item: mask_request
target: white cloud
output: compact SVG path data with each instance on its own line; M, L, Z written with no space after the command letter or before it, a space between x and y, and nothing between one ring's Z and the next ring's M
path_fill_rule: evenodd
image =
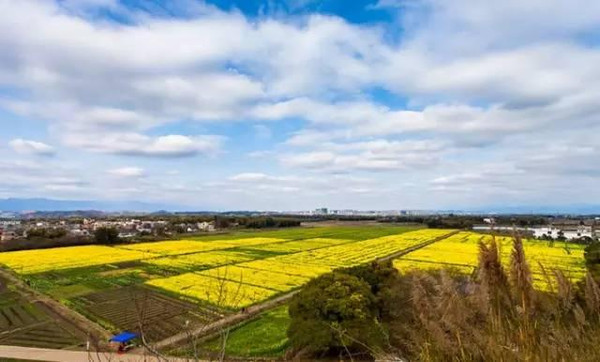
M182 185L160 185L159 179L144 178L145 193L162 196L166 187L186 201L204 190L190 186L214 178L245 196L247 184L286 192L310 189L315 195L342 180L333 178L339 173L360 174L380 170L378 189L393 190L398 175L424 193L429 186L437 189L436 202L480 193L491 199L511 190L536 197L564 186L582 190L591 188L590 178L598 175L598 149L588 135L599 134L600 52L594 41L600 27L600 5L584 0L546 0L489 2L473 0L381 0L374 6L397 13L399 24L353 24L338 17L321 15L245 17L241 12L225 12L201 2L182 18L134 12L111 0L62 1L60 7L53 1L0 0L0 65L0 86L11 91L1 94L0 107L29 119L47 121L47 130L56 145L21 139L22 135L8 134L23 152L51 154L55 146L66 159L75 159L80 152L62 152L60 146L101 153L93 156L107 163L120 156L177 157L218 154L224 158L215 166L210 159L195 160L215 171L207 174L180 174ZM250 122L260 151L244 149L250 142L225 122ZM106 7L127 17L130 22L118 23L99 18L94 11ZM291 173L297 168L310 175L308 184L277 172ZM242 173L237 150L249 155L243 167L268 172ZM359 184L342 190L374 190L374 186ZM59 183L49 188L67 193L70 186ZM115 194L126 193L127 186L112 185ZM528 178L538 183L539 192L527 187ZM39 190L39 177L28 184ZM184 170L187 165L179 164L171 166ZM215 135L230 132L231 138Z
M318 146L319 151L284 154L279 158L282 164L289 167L301 167L329 171L340 171L347 172L359 170L378 171L384 171L408 169L415 169L433 166L439 162L443 151L447 146L442 143L434 141L390 141L382 139L362 142L346 143L325 143Z
M252 182L261 181L266 179L269 177L265 174L261 173L242 173L229 177L229 180L234 181Z
M121 167L123 168L118 168L109 170L108 173L111 175L119 177L132 178L137 178L141 177L145 175L145 173L144 169L137 167Z
M174 157L178 157L193 156L199 154L209 155L218 152L222 143L222 138L217 136L196 136L170 135L155 137L151 137L135 133L109 133L96 137L89 135L76 134L66 136L65 143L70 146L82 148L98 152L137 156Z
M51 146L41 142L18 138L10 141L9 144L16 152L24 154L31 154L42 155L47 156L55 154L55 149Z

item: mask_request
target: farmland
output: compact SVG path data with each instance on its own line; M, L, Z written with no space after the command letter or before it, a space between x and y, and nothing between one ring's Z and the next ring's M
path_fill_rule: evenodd
M472 273L478 263L479 241L489 243L492 236L466 232L462 232L441 241L415 251L395 260L394 264L400 271L407 271L413 269L439 269L443 267L451 268L463 273ZM584 245L562 242L557 242L551 246L548 242L533 240L523 240L525 254L534 277L534 283L537 288L544 289L549 287L546 275L550 275L554 269L560 270L573 281L582 280L586 271L583 254ZM513 239L509 237L495 237L502 256L502 263L508 268Z
M378 227L328 227L291 229L261 232L243 232L179 240L110 246L96 245L0 253L0 265L10 270L36 290L51 297L112 332L128 329L139 329L140 320L143 315L142 327L148 340L157 341L179 332L184 324L191 328L218 320L241 308L264 301L300 287L311 278L325 273L342 264L352 265L380 257L443 234L448 231L423 230L413 227L382 226Z
M283 355L288 345L286 331L289 321L288 311L286 306L282 306L265 313L255 320L253 320L231 331L226 344L226 354L230 356L269 357L277 357ZM208 342L206 348L213 351L218 351L220 346L218 340Z
M451 230L385 226L372 227L322 227L256 232L245 232L177 240L108 246L84 246L1 253L0 264L10 270L34 289L55 299L111 332L142 329L147 340L157 342L181 332L183 327L195 328L220 320L241 310L298 289L310 280L338 268L360 265L404 251L408 254L397 257L394 264L399 270L453 268L462 273L472 273L477 265L478 241L490 241L490 236L466 232L455 233ZM263 314L234 331L228 353L258 356L280 354L285 345L285 306ZM583 250L580 246L560 243L551 247L545 242L525 240L524 245L537 286L544 289L543 268L559 268L575 279L580 278L585 271L583 264ZM26 302L23 313L18 308L10 312L36 327L27 329L31 335L46 336L49 330L57 330L49 342L62 346L76 346L79 340L76 332L43 316L43 307ZM512 238L498 237L503 261L508 264ZM262 344L254 341L261 333L275 336ZM0 342L4 339L18 342L18 334L0 335ZM45 337L36 338L28 336L38 345L45 346Z
M42 303L38 301L28 301L10 288L6 287L6 282L0 278L0 344L16 345L26 347L30 346L54 348L72 348L85 344L85 335L74 326L61 319Z
M310 279L339 267L356 265L374 260L447 234L448 230L421 230L398 235L394 235L342 244L299 252L292 252L297 250L295 246L291 253L263 259L209 269L196 273L190 273L148 281L146 284L196 299L207 301L212 304L218 303L227 308L242 308L270 298L276 295L299 287ZM215 295L215 290L221 291L220 295Z

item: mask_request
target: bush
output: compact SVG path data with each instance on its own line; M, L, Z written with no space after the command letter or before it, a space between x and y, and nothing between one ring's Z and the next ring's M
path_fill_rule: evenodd
M288 335L293 348L302 354L321 355L348 353L359 354L368 352L366 346L370 349L380 346L384 338L377 321L377 310L376 299L367 283L354 276L337 272L333 272L322 276L311 281L294 297L290 303L289 311L291 319Z
M116 244L120 242L119 233L116 228L102 227L95 230L94 235L94 239L97 244Z

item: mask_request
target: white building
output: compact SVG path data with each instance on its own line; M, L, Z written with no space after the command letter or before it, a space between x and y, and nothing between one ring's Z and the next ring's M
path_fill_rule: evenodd
M581 238L586 237L593 238L595 237L593 227L586 225L552 225L550 226L546 226L530 228L528 229L533 232L533 233L536 238L547 238L547 237L555 239L560 237L561 235L568 240Z

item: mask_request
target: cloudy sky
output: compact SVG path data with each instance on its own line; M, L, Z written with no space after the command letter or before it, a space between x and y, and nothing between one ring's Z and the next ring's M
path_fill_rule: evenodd
M370 209L437 208L474 208L492 205L563 205L600 203L600 2L587 0L350 0L211 0L0 0L0 197L36 197L78 200L135 200L175 204L198 209L242 209L297 210L318 207Z

